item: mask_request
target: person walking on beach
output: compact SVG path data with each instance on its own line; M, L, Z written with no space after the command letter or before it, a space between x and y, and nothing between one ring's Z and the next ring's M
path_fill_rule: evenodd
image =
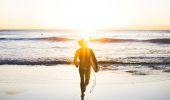
M91 65L96 73L97 71L98 73L99 68L97 64L97 61L94 53L92 49L87 47L88 43L85 39L80 39L82 40L78 40L80 41L78 42L81 47L76 51L74 59L73 64L75 64L78 69L79 66L79 71L81 82L80 81L81 92L81 96L83 99L85 95L84 92L86 91L86 87L89 83L91 72ZM79 57L79 65L77 61L77 60ZM96 67L93 67L94 66Z

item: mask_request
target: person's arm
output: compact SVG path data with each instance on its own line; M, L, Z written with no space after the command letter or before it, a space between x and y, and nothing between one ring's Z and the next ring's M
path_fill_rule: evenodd
M77 65L75 66L78 67L77 59L79 55L79 50L77 50L74 57L73 64Z

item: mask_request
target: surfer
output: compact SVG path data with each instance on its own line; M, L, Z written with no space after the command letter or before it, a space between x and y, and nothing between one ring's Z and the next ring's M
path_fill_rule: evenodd
M76 51L74 59L73 64L75 64L78 69L79 66L79 71L81 82L80 81L81 92L81 96L83 99L85 94L83 93L86 91L86 87L89 83L91 72L91 65L96 73L99 69L98 67L96 58L94 53L92 49L87 47L88 43L85 39L80 39L82 40L78 40L80 41L78 42L81 47ZM77 60L79 57L79 65L77 61Z

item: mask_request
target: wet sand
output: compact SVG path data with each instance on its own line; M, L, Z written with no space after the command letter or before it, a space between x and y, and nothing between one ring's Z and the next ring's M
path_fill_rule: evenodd
M79 76L78 69L71 65L67 65L45 66L29 66L23 65L25 66L17 65L0 65L0 100L80 100L80 95ZM97 82L95 87L92 93L89 92L94 82L94 73L92 73L90 83L86 91L86 95L84 100L142 100L170 100L170 73L166 70L158 70L146 68L141 69L128 67L128 69L126 65L126 68L122 67L118 67L110 69L108 68L103 68L100 72L95 74L97 78L96 82Z

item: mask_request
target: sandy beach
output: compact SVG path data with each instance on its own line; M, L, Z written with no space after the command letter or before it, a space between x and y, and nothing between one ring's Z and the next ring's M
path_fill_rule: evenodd
M170 0L0 0L0 100L170 100L170 12Z
M80 100L80 91L79 80L80 82L79 76L78 69L71 65L66 65L46 66L42 66L36 65L38 66L14 65L1 65L0 70L0 100ZM170 94L170 74L162 71L162 70L148 70L148 72L153 74L143 75L145 74L134 74L133 71L135 70L129 67L132 70L130 71L126 68L120 67L114 70L103 69L99 73L95 73L96 77L96 85L92 93L89 92L94 82L94 72L91 76L91 80L86 92L85 100L128 100L126 99L133 100L170 100L169 92ZM145 71L146 73L146 68Z

